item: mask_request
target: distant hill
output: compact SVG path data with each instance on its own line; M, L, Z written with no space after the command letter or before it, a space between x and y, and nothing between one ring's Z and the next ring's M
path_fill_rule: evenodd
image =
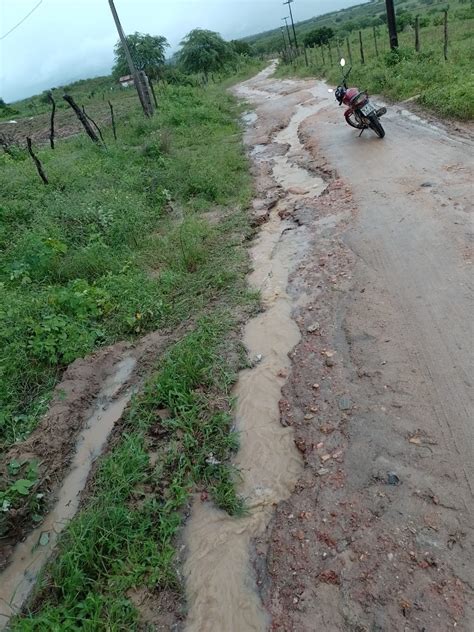
M372 22L382 23L383 18L379 18L380 15L385 16L386 9L384 0L372 0L364 3L313 17L295 24L297 36L302 37L311 30L325 26L350 31L357 29L362 29L372 25ZM264 52L273 51L281 48L281 33L280 26L275 29L253 35L242 39L255 47L258 52ZM406 9L410 10L421 5L439 4L439 0L395 0L396 9Z

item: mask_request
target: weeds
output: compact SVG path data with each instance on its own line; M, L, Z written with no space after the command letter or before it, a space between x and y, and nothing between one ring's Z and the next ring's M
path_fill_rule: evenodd
M232 100L219 88L169 87L161 99L159 115L148 121L132 110L127 126L120 130L120 141L105 153L81 136L59 143L55 153L44 147L40 155L50 175L51 186L45 187L37 180L28 161L18 162L6 154L0 156L1 219L0 238L0 345L3 351L0 361L0 441L5 445L22 439L34 426L41 410L38 406L67 364L102 345L182 321L223 291L232 275L233 263L216 268L215 260L228 237L195 216L195 212L231 203L243 207L249 198L247 163L238 138ZM168 213L170 201L182 208L180 226Z
M248 267L245 243L251 232L245 208L251 196L250 178L235 119L236 106L220 85L206 87L169 87L161 103L160 116L148 122L131 113L125 139L105 153L77 138L65 143L60 162L45 149L43 156L55 185L43 191L27 171L17 172L8 160L3 175L13 207L1 207L9 226L1 238L0 270L4 292L2 331L4 347L2 399L7 404L1 426L9 442L30 432L43 409L47 394L67 363L92 349L122 337L132 338L157 327L174 326L192 318L195 328L168 351L140 394L133 401L116 442L95 473L87 506L73 519L59 543L57 555L38 583L33 609L11 622L11 630L139 630L138 613L126 596L129 590L142 585L152 590L179 589L174 543L191 492L209 493L218 507L238 516L245 510L235 488L236 474L228 459L237 446L237 435L231 431L231 387L245 358L235 333L241 321L257 303L257 295L246 288L245 277ZM218 221L207 221L210 209Z
M157 374L149 380L143 393L133 403L124 429L125 437L103 462L95 478L93 495L86 508L70 525L61 541L57 557L44 578L41 610L13 623L11 629L16 631L56 629L75 629L79 621L95 630L136 629L137 614L124 595L133 586L145 585L154 590L180 587L175 568L174 538L182 522L182 509L192 490L200 487L212 493L217 505L233 514L242 513L242 500L236 495L234 484L235 474L228 464L228 457L237 445L236 435L230 432L229 396L235 373L236 344L227 338L235 323L222 313L201 320L196 329L171 349ZM150 465L149 450L158 450L159 457L155 466ZM168 415L162 422L155 412L164 406Z

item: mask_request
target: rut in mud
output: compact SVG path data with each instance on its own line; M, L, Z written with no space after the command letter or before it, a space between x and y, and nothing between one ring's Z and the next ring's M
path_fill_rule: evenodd
M472 450L470 381L472 377L471 257L468 210L471 166L464 156L472 142L395 106L384 119L388 137L382 142L368 132L361 139L345 125L322 83L271 79L272 67L239 87L236 93L256 105L256 117L248 116L247 142L252 154L259 199L254 202L255 223L263 225L251 251L255 269L249 282L262 288L265 312L249 324L244 338L252 356L262 354L262 363L242 375L236 390L238 396L237 425L242 431L242 451L235 462L242 468L242 490L249 498L250 516L231 520L196 498L187 531L188 554L185 569L189 607L188 630L329 630L444 632L453 628L468 632L473 616ZM287 429L291 428L304 466L293 467L295 453ZM279 453L279 421L285 431L286 456ZM280 457L275 469L266 470L270 453ZM261 445L261 428L275 428ZM272 340L280 352L269 358ZM281 323L271 310L279 303ZM323 195L319 175L325 176ZM283 331L286 344L278 345Z
M187 558L184 567L189 611L186 629L199 631L220 629L257 631L267 628L267 615L262 607L252 577L249 555L251 539L263 531L277 503L289 496L302 470L301 458L295 446L292 430L281 427L279 405L281 390L290 369L289 354L300 340L300 332L292 317L294 299L287 294L288 277L301 262L308 247L307 230L282 217L297 204L302 187L310 195L316 197L327 187L321 178L290 162L289 158L295 150L303 151L296 136L291 128L276 135L271 146L258 148L254 158L257 166L271 167L271 176L275 182L272 208L251 249L252 272L248 279L250 286L261 291L263 312L248 322L245 328L243 341L255 366L242 372L234 391L236 401L235 424L240 436L240 449L234 463L243 476L239 491L245 497L249 515L239 519L229 517L196 498L186 529ZM287 194L286 186L294 187L295 193ZM271 155L275 151L282 155Z
M154 333L147 336L135 346L123 343L106 348L83 360L77 360L68 368L56 390L50 410L39 426L26 441L11 449L5 461L35 457L40 460L42 476L45 486L41 488L52 505L39 526L29 531L28 520L17 526L18 541L15 545L12 531L11 546L4 546L4 563L6 567L0 574L0 628L4 627L11 616L19 612L32 592L41 571L53 552L60 534L77 512L90 473L97 458L103 451L114 426L120 419L133 393L141 382L141 374L150 361L164 348L167 338ZM19 533L29 534L22 538L18 538Z

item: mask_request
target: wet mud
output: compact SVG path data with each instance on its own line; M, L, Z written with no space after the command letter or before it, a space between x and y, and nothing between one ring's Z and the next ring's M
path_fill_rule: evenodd
M14 523L2 546L4 568L0 574L0 629L6 625L10 617L19 612L31 593L40 572L52 554L60 534L79 508L89 475L97 458L103 451L116 423L120 420L149 363L165 348L168 338L152 333L134 346L122 343L106 348L85 359L76 361L68 368L56 389L50 409L40 425L25 442L13 447L6 456L5 464L11 460L38 459L41 482L37 490L47 496L47 509L39 526L32 529L27 515L21 523Z
M388 132L384 142L367 133L360 138L345 126L324 85L306 81L279 81L264 73L239 87L236 93L252 103L258 118L249 117L246 138L252 157L257 193L253 206L256 226L262 227L251 252L256 270L248 281L262 288L264 313L246 330L245 341L252 355L266 359L262 348L272 336L272 306L279 296L290 300L279 305L291 363L275 362L266 384L251 376L260 366L242 374L236 393L242 402L243 451L235 462L242 467L243 487L250 500L250 515L244 519L227 518L196 498L187 532L188 557L185 565L189 611L187 630L374 631L378 632L470 630L474 615L473 605L472 458L472 428L464 416L472 407L469 389L472 361L471 295L468 214L469 163L464 152L473 142L464 135L452 138L453 131L394 107L383 120ZM263 472L267 454L257 439L261 420L272 416L247 399L254 393L265 400L278 397L279 421L301 456L299 466L281 489L278 469L268 487L282 491L279 501L269 494ZM295 260L291 246L280 262L287 269L273 289L266 282L269 235L274 231L305 236ZM408 150L412 137L419 137L413 160ZM286 247L282 237L272 251ZM266 498L275 499L263 510ZM289 468L283 456L282 469ZM246 453L253 455L247 466Z

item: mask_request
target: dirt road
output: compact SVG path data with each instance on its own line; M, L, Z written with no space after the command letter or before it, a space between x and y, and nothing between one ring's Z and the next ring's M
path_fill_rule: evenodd
M238 398L263 397L264 389L251 390L263 371L271 384L283 385L278 404L281 425L293 431L302 466L278 457L275 464L288 488L278 491L263 473L281 439L260 438L259 428L272 417L275 402L252 410L251 422L237 423L245 436L238 462L243 463L244 491L254 501L253 491L264 488L265 503L251 502L251 515L239 524L203 511L197 499L188 531L187 583L190 612L187 629L310 631L444 632L453 628L468 631L474 628L474 578L473 525L474 453L471 380L473 375L472 282L472 224L468 214L472 195L472 140L422 120L399 107L391 107L383 121L388 135L382 141L369 131L361 137L343 123L342 111L322 83L272 79L270 69L237 87L236 94L251 103L246 140L252 155L258 196L254 203L255 221L263 226L252 251L255 269L251 282L262 289L267 313L281 299L301 334L295 338L290 322L261 321L260 335L250 336L251 352L273 357L266 367L238 382ZM281 339L287 339L292 366L283 366ZM219 568L210 552L218 548ZM275 511L267 510L269 497ZM247 560L249 542L253 553Z

